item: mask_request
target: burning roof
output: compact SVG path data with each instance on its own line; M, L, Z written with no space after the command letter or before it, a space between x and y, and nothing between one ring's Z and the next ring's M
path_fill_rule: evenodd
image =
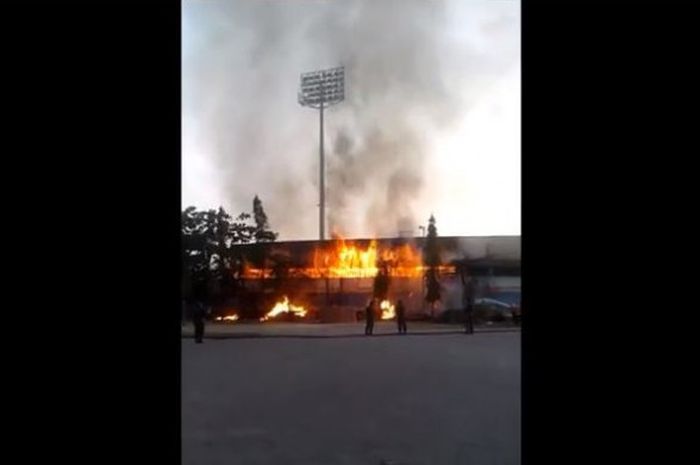
M474 259L491 258L519 261L521 255L520 236L476 236L472 237L460 236L438 236L438 243L441 250L446 254L448 259L467 256ZM233 246L244 255L250 255L257 249L265 249L269 255L279 254L287 256L294 263L301 264L305 262L307 258L319 245L330 244L336 240L319 241L315 240L306 240L304 241L285 241L265 243L243 244ZM411 243L419 250L424 247L425 237L406 238L398 237L395 238L363 239L346 239L345 243L351 243L360 248L366 249L373 240L380 247L393 247Z
M274 263L283 263L288 276L316 278L326 277L335 278L371 278L377 275L380 263L385 264L390 275L396 277L419 277L423 275L422 251L426 238L383 238L379 239L338 239L323 241L295 241L236 245L235 249L246 262L244 277L251 278L270 277L274 272ZM494 261L520 264L520 236L503 236L501 237L438 237L438 243L445 266L442 272L454 272L454 262L466 260L482 263ZM266 257L267 265L261 266L260 257Z

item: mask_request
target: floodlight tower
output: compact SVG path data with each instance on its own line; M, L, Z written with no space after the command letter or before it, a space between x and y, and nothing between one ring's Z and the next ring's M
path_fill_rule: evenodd
M329 106L344 100L344 66L330 69L310 72L301 74L300 85L300 90L298 94L298 101L303 106L319 109L320 121L320 175L319 198L319 235L321 241L325 240L325 177L323 112L324 106Z

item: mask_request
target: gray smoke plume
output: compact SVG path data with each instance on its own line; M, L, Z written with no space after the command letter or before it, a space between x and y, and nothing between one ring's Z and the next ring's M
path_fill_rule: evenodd
M487 82L487 75L504 64L486 61L484 55L454 40L448 32L449 2L421 0L339 1L275 1L185 0L183 7L183 113L196 115L197 142L209 155L218 179L201 179L203 183L217 182L224 197L221 203L233 213L251 209L253 195L260 195L273 229L281 232L281 239L317 237L318 220L318 111L298 106L296 93L301 72L343 65L346 71L345 101L325 111L327 176L327 229L348 236L394 236L401 230L413 230L430 215L420 199L434 181L425 170L431 134L437 129L448 127L470 104L469 97L454 91L453 84L465 73L470 73L474 96ZM496 31L518 19L496 15L486 26Z

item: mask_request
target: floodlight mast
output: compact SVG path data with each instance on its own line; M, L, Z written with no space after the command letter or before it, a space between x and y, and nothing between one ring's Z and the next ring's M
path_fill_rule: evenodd
M298 96L299 103L303 106L319 109L319 121L320 125L319 140L319 152L320 158L319 177L320 181L319 192L319 237L321 241L325 240L325 170L324 147L324 108L344 100L344 67L335 68L301 74L300 90Z

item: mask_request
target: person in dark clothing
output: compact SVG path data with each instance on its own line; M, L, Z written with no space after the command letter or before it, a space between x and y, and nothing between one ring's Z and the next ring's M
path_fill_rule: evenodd
M205 320L207 312L207 289L205 283L199 283L195 287L194 292L192 310L192 317L195 333L195 343L202 343L204 334L205 324Z
M204 337L204 323L208 313L209 313L209 289L206 281L199 281L193 286L192 299L190 305L192 313L192 323L194 323L194 339L197 344L202 344Z
M465 316L464 314L465 324L465 334L473 334L474 331L473 326L473 317L474 305L476 290L476 279L472 275L466 284L464 291L464 308Z
M195 343L201 343L203 342L205 318L206 314L206 307L204 303L200 301L196 301L193 310L193 320L195 332Z
M521 324L522 320L521 304L521 300L519 300L517 304L513 308L513 320L514 324L519 325Z
M406 334L407 330L406 322L405 317L405 308L402 300L397 301L396 312L397 316L398 330L399 334Z
M375 313L377 305L377 300L373 298L370 302L365 311L366 315L365 316L366 320L365 335L372 335L373 332Z

